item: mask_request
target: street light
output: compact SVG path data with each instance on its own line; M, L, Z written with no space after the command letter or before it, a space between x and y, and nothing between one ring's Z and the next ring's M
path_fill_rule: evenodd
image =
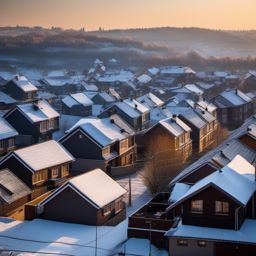
M151 256L151 234L152 222L151 221L147 221L144 223L149 224L149 242L150 240L149 247L149 256Z

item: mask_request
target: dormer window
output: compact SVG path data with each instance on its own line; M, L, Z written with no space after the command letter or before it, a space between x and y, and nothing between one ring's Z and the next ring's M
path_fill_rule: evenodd
M225 216L229 215L229 204L228 202L220 201L215 201L215 215L225 215Z
M191 202L191 213L200 214L204 213L203 212L203 200L194 200L192 201Z

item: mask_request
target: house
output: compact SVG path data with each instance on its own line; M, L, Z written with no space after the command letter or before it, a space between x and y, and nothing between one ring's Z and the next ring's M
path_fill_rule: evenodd
M212 115L217 118L217 108L213 103L209 102L204 98L201 100L196 102L195 105L196 106L197 106L203 110L207 111L208 112Z
M149 85L152 80L151 76L150 76L147 74L143 74L139 76L136 78L136 81L139 85L144 86L145 86Z
M19 101L25 102L35 100L37 91L38 91L38 88L31 83L25 76L16 75L14 78L5 85L5 92L13 98Z
M118 115L114 114L109 117L100 119L92 118L83 118L67 131L66 135L60 139L60 143L76 158L76 162L73 165L73 170L84 171L101 166L100 167L112 175L120 175L126 169L120 167L132 167L136 158L136 148L134 138L134 130L121 118Z
M214 98L213 98L212 102L218 107L217 112L218 119L223 126L228 128L228 129L232 130L238 127L249 117L253 114L254 114L256 110L254 109L253 108L253 100L241 91L237 89L232 89L234 90L225 91L220 94Z
M47 140L52 138L52 133L59 129L59 115L45 100L39 100L34 102L18 105L9 111L3 117L17 130L20 135L23 135L24 139L24 144L32 144L35 142Z
M0 119L0 155L6 154L8 152L15 149L16 145L16 138L18 134L18 133L5 119L1 118Z
M62 99L62 113L65 114L69 115L86 116L84 117L92 115L92 107L93 103L91 99L83 93L74 93L76 94L71 94L67 96Z
M153 93L150 92L146 94L137 98L136 100L145 106L150 109L157 107L162 107L164 105L164 101L163 101L153 94Z
M142 137L142 141L144 141L144 150L146 153L155 155L157 159L168 159L173 165L178 164L187 160L191 156L192 152L192 142L190 136L191 128L186 125L182 120L177 117L172 117L160 121L145 132Z
M123 197L126 192L127 191L123 188L103 171L99 169L95 169L73 178L68 181L56 190L51 195L38 204L38 210L41 218L57 221L67 222L98 226L99 225L108 225L115 226L126 218L126 208Z
M183 121L192 129L191 136L193 143L193 149L197 152L199 153L203 151L214 143L216 139L216 131L218 127L218 122L216 118L208 112L199 108L191 109L193 108L181 113L178 117Z
M177 88L172 89L171 91L173 95L174 96L180 100L178 101L182 101L188 99L195 101L199 101L202 100L204 94L204 90L200 89L197 85L193 84L187 84L183 86L180 86Z
M255 168L239 156L226 166L214 172L200 180L193 185L189 186L179 184L179 188L175 189L171 194L170 199L171 205L166 209L166 213L182 219L165 234L169 239L169 255L211 255L215 256L234 255L254 255L256 252L256 240L252 235L256 226L255 213L255 192L256 188L255 183Z
M240 88L244 91L249 92L247 91L255 90L256 80L256 71L254 70L250 70L243 78L240 84L239 88Z
M100 119L101 118L107 117L115 113L117 114L123 119L136 131L140 131L145 129L149 127L150 123L150 110L136 100L132 99L127 99L129 100L126 100L114 103L111 107L108 108L99 115Z
M99 93L98 93L93 97L90 99L92 100L94 104L106 106L109 106L115 102L116 100L111 94L104 91Z
M165 67L161 67L160 70L160 77L165 78L171 79L175 79L178 82L185 82L183 83L193 82L195 78L196 72L192 69L190 67L176 66L169 66Z
M7 168L26 184L29 188L33 190L33 194L32 197L34 198L44 193L49 189L58 185L65 180L66 177L69 176L70 167L70 163L74 160L73 156L57 142L53 140L37 144L10 152L0 160L0 169Z
M19 207L23 205L30 200L30 195L32 192L30 188L10 171L11 170L5 169L1 169L0 172L0 216L8 216L14 213L17 209Z
M17 102L17 101L5 93L1 91L0 92L0 110L6 110L12 108Z

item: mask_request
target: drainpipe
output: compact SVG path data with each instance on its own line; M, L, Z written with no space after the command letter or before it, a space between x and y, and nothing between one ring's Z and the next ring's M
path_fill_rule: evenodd
M235 211L235 229L237 232L238 228L238 224L239 226L238 221L238 212L241 207L240 205Z

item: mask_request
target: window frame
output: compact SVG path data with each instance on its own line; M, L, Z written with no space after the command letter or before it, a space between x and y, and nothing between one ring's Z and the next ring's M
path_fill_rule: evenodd
M198 199L196 200L192 200L191 203L191 213L196 214L203 214L203 200L202 199ZM201 205L201 210L197 210L194 208L193 210L193 203L199 203L200 201Z
M214 209L215 215L224 216L229 216L230 209L229 202L225 201L223 201L215 200ZM217 209L219 206L220 210L221 211L217 211L216 207ZM227 211L224 210L227 209ZM218 206L216 205L219 204Z

